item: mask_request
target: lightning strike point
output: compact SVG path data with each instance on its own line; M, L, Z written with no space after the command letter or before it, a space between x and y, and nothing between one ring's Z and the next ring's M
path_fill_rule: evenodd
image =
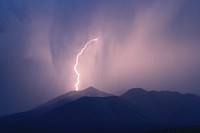
M77 92L79 90L79 86L78 86L80 82L80 74L77 69L77 67L79 62L79 58L87 47L87 46L93 42L97 42L98 40L98 38L94 38L96 39L93 39L86 43L85 45L77 55L76 58L76 62L74 66L74 70L77 76L77 81L75 85L76 89Z

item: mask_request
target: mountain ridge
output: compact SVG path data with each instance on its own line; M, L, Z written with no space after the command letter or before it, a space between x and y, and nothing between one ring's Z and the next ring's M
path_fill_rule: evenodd
M114 96L110 94L100 91L93 87L89 87L84 90L78 91L71 91L43 105L38 108L25 112L3 117L0 117L0 125L3 125L7 130L11 130L10 127L16 127L20 130L27 129L27 130L31 129L39 131L41 130L48 131L55 129L55 130L74 131L107 131L105 130L114 131L131 131L147 129L171 128L176 127L200 125L200 116L197 114L200 114L200 99L198 96L190 94L183 94L178 92L164 91L147 91L141 88L133 88L129 90L120 96ZM51 125L50 127L47 125Z
M197 96L192 94L183 94L178 92L164 91L146 91L142 89L138 90L139 89L132 89L121 95L121 97L131 102L135 105L148 112L155 118L160 119L159 121L162 122L166 123L170 123L174 125L179 125L196 124L200 124L200 117L196 114L200 114L200 97Z

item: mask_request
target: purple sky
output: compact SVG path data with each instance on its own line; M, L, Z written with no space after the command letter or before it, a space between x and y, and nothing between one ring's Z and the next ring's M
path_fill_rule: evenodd
M88 40L99 37L98 45L91 45L80 58L78 69L80 72L80 88L84 89L89 86L93 86L101 90L114 93L136 87L141 87L148 90L167 90L185 92L200 95L200 52L200 19L199 15L200 9L200 1L196 0L169 0L165 1L157 0L0 0L0 109L0 115L29 109L34 107L70 90L75 90L76 75L72 68L75 63L75 57Z

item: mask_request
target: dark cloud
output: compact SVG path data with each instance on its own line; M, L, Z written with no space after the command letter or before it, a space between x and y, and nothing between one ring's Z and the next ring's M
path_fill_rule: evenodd
M29 11L27 5L23 1L17 0L8 0L10 1L5 0L1 0L0 3L0 13L1 11L0 18L0 32L2 33L11 28L15 26L19 23L26 24L30 22L29 13Z

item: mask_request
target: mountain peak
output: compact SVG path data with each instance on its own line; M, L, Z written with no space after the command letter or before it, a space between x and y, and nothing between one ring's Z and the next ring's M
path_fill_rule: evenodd
M91 86L83 90L78 91L77 94L81 96L85 96L96 97L102 97L111 96L111 94L106 93L97 89L94 87Z
M94 87L90 86L89 87L83 90L79 90L81 91L84 92L82 91L87 92L98 92L99 90Z
M40 110L41 112L41 109L47 110L47 111L53 108L57 107L61 105L67 104L78 99L82 97L105 97L112 96L112 95L99 90L91 86L87 88L83 90L75 91L76 90L72 91L71 91L67 93L57 97L54 99L38 107Z
M141 88L133 88L129 90L123 94L122 93L122 97L124 95L142 95L147 93L147 91Z
M112 96L112 95L105 92L99 90L94 87L91 86L87 88L82 90L77 91L73 90L75 91L71 91L65 94L60 96L57 98L55 99L63 99L67 98L73 100L79 99L79 98L87 96L85 97L103 97Z

